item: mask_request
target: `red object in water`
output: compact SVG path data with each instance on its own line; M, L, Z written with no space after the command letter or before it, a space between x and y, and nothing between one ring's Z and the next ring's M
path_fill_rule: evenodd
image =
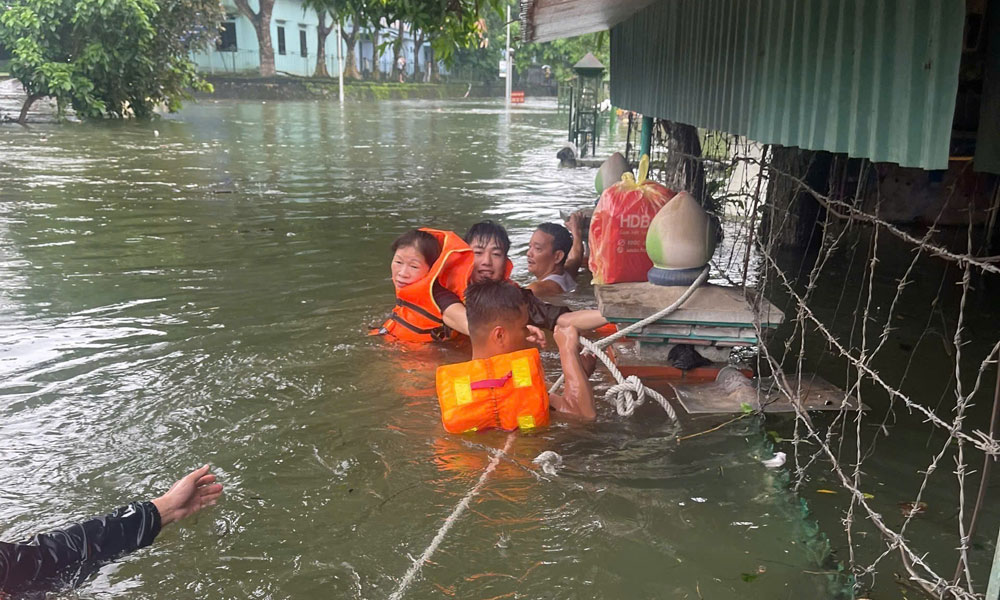
M638 180L633 179L631 173L626 173L621 181L605 189L594 212L589 230L590 250L589 267L593 275L593 284L607 284L625 282L641 282L647 280L647 273L653 265L646 252L646 234L654 215L677 193L660 184L646 179L648 168L648 158L644 156L640 164Z
M523 91L511 91L511 103L517 104L524 103L525 99L525 95Z

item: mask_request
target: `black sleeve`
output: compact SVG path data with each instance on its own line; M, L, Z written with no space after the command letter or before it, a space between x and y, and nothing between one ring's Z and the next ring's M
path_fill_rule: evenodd
M446 308L456 303L461 303L461 299L455 293L441 285L440 283L435 282L432 288L433 299L443 314Z
M571 311L568 307L554 305L541 301L534 295L532 291L526 288L521 289L528 303L529 324L548 330L554 330L557 321L560 316Z
M73 525L61 530L38 535L24 543L0 543L0 592L9 593L40 584L74 580L81 571L151 544L161 529L160 515L152 502L134 502L107 515Z

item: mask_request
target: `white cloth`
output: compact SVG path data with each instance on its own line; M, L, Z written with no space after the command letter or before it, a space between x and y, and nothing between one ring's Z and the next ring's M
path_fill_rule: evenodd
M576 281L568 273L564 272L561 274L550 274L541 281L554 281L562 288L563 292L573 292L576 288Z

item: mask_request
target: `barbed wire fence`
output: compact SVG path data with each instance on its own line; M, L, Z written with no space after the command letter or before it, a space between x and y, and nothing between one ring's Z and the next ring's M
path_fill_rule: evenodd
M1000 256L984 256L1000 202L996 186L986 227L974 223L971 209L967 225L944 227L939 223L954 194L953 186L931 223L919 229L900 226L882 217L883 200L877 164L836 155L824 155L822 168L815 168L818 154L759 145L738 136L709 132L690 140L693 127L679 133L676 125L659 120L654 127L651 177L674 189L687 189L723 218L726 238L713 259L713 280L741 287L753 307L766 297L784 310L786 320L782 337L761 345L755 357L758 374L773 374L778 392L794 406L792 487L797 493L818 472L828 473L848 498L841 519L847 552L846 565L858 594L872 588L890 556L899 558L891 567L906 572L896 582L936 598L980 599L986 587L985 572L974 577L970 551L972 537L979 528L992 464L1000 454L998 431L1000 333L997 328L969 327L980 288L1000 274ZM884 504L876 506L864 462L900 451L893 444L894 425L924 428L930 453L910 502L902 503L902 523L892 524ZM853 397L873 410L841 411L817 420L802 407L804 368L825 363L828 369L842 369L843 403ZM931 489L953 489L954 530L948 535L949 548L910 534ZM914 364L919 343L941 337L948 381L937 398L920 388L913 375L928 366ZM920 333L897 381L886 374L885 349L904 325ZM919 325L903 324L903 308L912 313L919 298L908 290L938 270L942 273L933 296L924 299L927 318ZM626 158L637 161L637 121L630 119ZM841 282L831 308L830 279L848 278L857 269L863 274L856 283ZM988 422L970 420L970 408L977 404L992 406ZM790 237L797 238L799 250L789 253L785 245ZM758 320L754 327L760 340L768 335ZM892 258L911 255L894 271ZM944 240L949 234L962 236L958 244ZM869 528L877 532L877 544L868 535ZM948 302L957 286L957 302ZM803 207L814 206L815 218ZM993 539L993 528L983 535Z

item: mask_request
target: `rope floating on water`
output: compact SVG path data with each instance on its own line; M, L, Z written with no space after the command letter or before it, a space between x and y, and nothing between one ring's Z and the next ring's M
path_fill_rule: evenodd
M505 444L502 450L495 453L477 482L455 507L452 512L446 519L429 545L419 557L415 559L408 570L404 575L396 589L390 596L390 600L397 600L401 599L422 568L425 562L429 560L440 545L451 528L469 506L472 500L480 491L489 477L510 449L518 430L514 430L508 434Z
M663 407L669 418L676 422L677 416L670 404L661 394L645 386L637 376L630 376L625 378L601 349L633 331L662 318L678 309L708 277L710 267L706 266L702 272L677 301L654 314L596 342L581 338L581 345L600 359L618 383L610 388L606 395L615 405L619 416L631 416L636 408L644 403L647 396L651 397ZM501 460L507 455L517 434L515 430L508 434L503 450L496 452L476 483L455 507L441 526L429 545L419 557L414 560L393 593L389 596L389 600L400 600L422 569L424 565L436 551L449 531L469 506L472 500L480 491ZM563 374L548 391L553 392L564 382Z

